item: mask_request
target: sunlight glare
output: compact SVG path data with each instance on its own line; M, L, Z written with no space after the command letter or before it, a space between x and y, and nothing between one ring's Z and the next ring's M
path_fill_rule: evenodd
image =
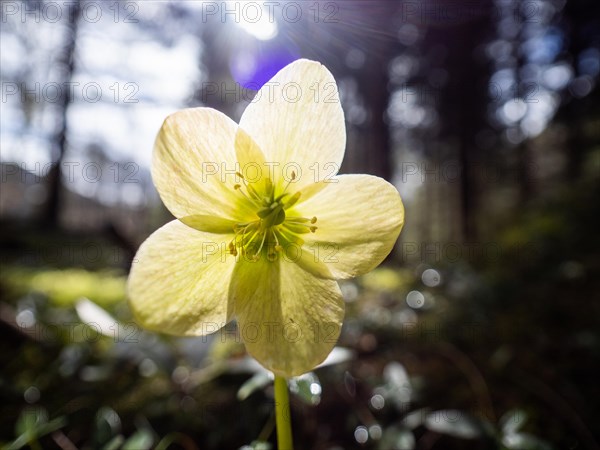
M264 6L257 2L227 1L228 7L235 12L236 20L236 24L257 39L265 41L274 38L278 32L278 28L274 16L271 11Z

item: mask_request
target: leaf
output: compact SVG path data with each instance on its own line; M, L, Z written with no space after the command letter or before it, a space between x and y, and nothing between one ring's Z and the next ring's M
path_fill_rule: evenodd
M121 446L125 438L121 435L117 435L106 444L102 449L103 450L118 450Z
M414 411L406 415L402 420L402 424L408 428L413 430L420 426L424 424L425 419L430 412L430 408L423 408Z
M526 412L520 409L515 409L507 412L503 415L499 422L500 426L502 430L503 434L514 434L520 430L527 420L528 417Z
M48 422L48 415L45 409L39 408L27 408L22 411L15 425L15 431L18 436L9 446L5 447L6 450L17 450L29 444L33 441L39 438L55 431L63 427L67 424L66 418L62 416L54 419Z
M338 364L351 360L355 358L355 354L353 351L346 348L336 346L333 349L324 361L315 368L318 368Z
M19 435L27 433L34 433L38 425L47 421L48 417L47 413L44 409L37 407L32 407L23 409L15 425L15 433Z
M416 442L414 436L411 432L407 430L403 430L396 438L395 448L399 450L412 450L416 447Z
M379 445L379 449L384 450L413 450L416 446L416 441L412 432L404 427L397 427L393 426L385 430L383 437Z
M426 416L424 424L429 430L456 437L466 439L471 439L479 437L483 434L483 425L479 420L465 412L458 410L440 410L431 413Z
M244 383L239 389L237 393L237 397L239 401L243 401L256 391L263 388L272 382L273 380L272 376L266 371L264 372L258 372Z
M299 376L291 378L289 382L290 391L298 396L306 403L310 405L315 405L320 404L322 388L319 380L313 371Z
M32 437L27 434L26 433L21 435L11 443L3 448L3 450L18 450L29 444L29 442L31 438Z
M87 298L82 298L76 303L75 308L77 313L81 321L95 330L95 332L109 337L116 336L121 336L118 333L119 322L105 310Z
M384 369L383 376L385 381L392 386L397 388L401 388L406 386L406 385L410 386L410 382L406 371L403 365L397 362L393 361L386 365Z
M114 436L118 434L121 430L121 420L118 414L111 407L102 407L96 412L95 423L94 440L97 446L108 443L114 439Z
M133 434L125 443L122 448L122 450L149 450L152 446L154 440L151 432L147 430L142 429Z
M37 436L40 437L53 432L63 427L67 424L67 420L65 416L61 416L39 426L37 430Z
M391 362L385 366L383 373L383 377L385 381L385 385L377 389L377 393L379 393L393 402L400 411L405 411L412 398L413 390L407 373L403 365L397 362Z
M171 450L171 444L177 443L181 445L175 446L172 448L189 448L189 443L194 440L189 436L183 433L177 432L171 432L163 436L161 439L153 450Z
M528 433L517 433L515 434L508 434L503 437L502 442L508 449L515 450L551 450L552 447L549 444L537 437Z
M253 441L250 445L246 445L242 446L239 450L270 450L272 449L272 445L270 443L262 441Z

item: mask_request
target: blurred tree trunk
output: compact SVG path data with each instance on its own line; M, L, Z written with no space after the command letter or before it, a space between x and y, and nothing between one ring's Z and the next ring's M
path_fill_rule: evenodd
M217 19L212 18L203 26L201 37L204 48L201 64L204 68L206 73L206 80L196 92L195 99L205 105L216 109L233 118L233 106L235 106L235 95L226 95L225 89L235 90L238 86L231 76L229 66L229 59L231 56L231 47L227 38L228 31L231 32L230 24L224 23ZM233 102L228 104L228 101L233 98Z
M388 72L389 64L393 54L389 45L389 41L380 42L380 51L367 55L365 64L359 75L358 84L363 93L367 107L370 112L367 131L368 135L366 148L356 148L356 153L361 152L362 171L382 177L389 180L392 176L389 128L385 120L390 94L388 90L389 79ZM353 172L360 171L356 167Z
M558 119L566 125L568 135L566 152L567 164L566 174L568 183L574 182L581 176L585 157L585 153L590 143L586 138L584 123L587 117L592 116L591 111L598 103L593 101L593 97L598 95L598 88L582 100L570 99L569 103L559 110ZM577 65L577 59L586 48L590 47L591 41L589 33L593 23L600 14L600 6L598 2L582 1L578 2L569 2L565 5L564 16L566 31L569 36L568 54L573 58L571 62L575 69L575 75L580 75Z
M59 72L63 74L62 80L56 80L63 87L61 99L58 103L59 111L58 126L52 141L53 149L56 149L57 156L47 175L48 197L42 217L43 225L51 227L58 227L62 187L61 178L61 167L66 150L67 144L67 110L72 100L71 95L71 89L67 88L72 80L75 68L74 57L77 35L77 30L81 11L79 1L72 4L71 14L67 16L67 22L66 41L57 58L57 64L64 69Z
M433 44L440 43L448 49L448 61L445 67L448 71L449 81L443 94L440 112L445 119L445 138L457 137L457 158L460 168L460 186L459 190L461 218L461 238L467 242L478 238L477 222L479 207L478 201L481 187L479 184L477 171L481 169L482 158L476 153L479 149L476 143L476 134L486 126L487 89L490 69L487 62L480 54L481 47L488 39L492 25L492 4L487 0L479 5L480 14L471 18L469 22L456 27L432 31Z
M346 152L341 171L353 173L363 172L390 179L392 175L391 144L389 128L386 118L390 94L389 89L389 62L396 56L400 46L396 38L398 25L393 21L401 4L387 1L374 0L369 3L369 14L364 13L364 2L343 2L339 4L339 11L334 20L329 22L323 21L316 22L313 16L307 15L302 24L306 33L311 39L302 39L297 42L303 56L317 60L327 65L338 83L345 77L351 76L356 82L358 94L366 110L367 117L363 124L348 124L348 136ZM346 59L350 51L356 51L364 55L364 61L357 67L349 67ZM323 16L331 2L315 2L313 6L318 5ZM360 27L348 26L360 17ZM344 107L351 107L351 103L345 103Z
M534 192L534 188L531 170L533 166L532 156L528 138L523 137L521 141L514 150L516 151L519 197L519 204L524 207L530 200ZM524 102L528 102L528 89L533 85L529 83L524 84L521 75L521 69L526 64L521 49L522 44L525 39L525 26L521 25L519 32L513 43L513 55L516 61L515 74L516 89L514 94L514 98L508 101L517 101L522 99ZM521 16L519 22L522 24L526 22L526 18Z

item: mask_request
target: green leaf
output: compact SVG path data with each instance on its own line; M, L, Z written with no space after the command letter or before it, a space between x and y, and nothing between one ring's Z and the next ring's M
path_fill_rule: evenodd
M239 450L270 450L272 449L272 445L270 443L261 441L253 441L250 445L246 445L242 446Z
M148 430L142 429L133 434L125 443L122 448L122 450L149 450L152 446L154 439L152 433Z
M306 403L310 405L315 405L320 404L322 388L319 379L313 372L309 372L300 376L291 378L289 381L289 387L291 392L295 394Z
M121 435L117 435L106 444L102 449L103 450L118 450L121 446L125 438Z
M273 380L271 375L267 371L257 373L244 383L238 390L237 395L238 400L242 401L249 397L253 393L258 390L263 388L270 384Z
M508 434L503 437L502 442L508 449L515 450L551 450L552 447L544 441L528 433L518 433L514 434Z
M37 430L37 436L40 437L53 432L63 427L67 424L67 418L62 416L52 420L49 422L40 425Z
M323 362L316 367L317 368L338 364L354 359L355 355L353 351L342 347L336 346L327 357Z
M402 420L402 424L408 428L413 430L420 426L424 424L425 419L430 412L430 408L424 408L413 411L405 416Z
M107 443L112 440L115 435L121 431L121 420L117 413L111 407L102 407L97 411L95 421L95 426L94 439L98 446Z
M397 427L393 426L387 429L386 429L378 447L381 450L414 450L416 446L416 441L412 432L404 427Z
M3 450L18 450L29 444L31 437L29 434L26 433L21 435L11 443L5 447L3 447Z
M45 409L36 407L24 409L18 419L15 425L15 431L18 436L12 443L5 448L5 450L17 450L27 445L41 437L53 432L65 426L67 422L66 418L62 416L54 419L48 422L48 415Z
M99 333L105 336L114 337L122 336L120 333L122 325L110 314L106 310L87 298L83 297L75 304L76 311L81 321L90 327L94 330L94 337Z
M526 412L520 409L515 409L507 412L502 416L499 422L500 426L502 430L503 434L514 434L520 430L527 420L528 417Z
M457 410L439 410L431 413L426 416L424 424L429 430L459 438L468 439L472 439L482 436L484 427L481 422L474 417L463 411Z
M413 390L407 373L403 365L397 362L391 362L385 366L383 373L383 377L385 381L384 385L376 389L375 393L382 395L393 402L400 411L405 411L413 396Z
M34 433L38 425L46 422L48 418L48 414L44 409L37 407L31 407L23 409L15 425L15 434L20 435L27 433Z

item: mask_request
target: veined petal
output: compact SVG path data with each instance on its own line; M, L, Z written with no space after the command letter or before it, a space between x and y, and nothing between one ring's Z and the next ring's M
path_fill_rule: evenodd
M291 63L280 71L258 91L254 100L248 105L240 121L240 128L247 132L262 151L268 164L272 164L277 176L275 182L281 184L290 180L292 171L296 174L293 190L298 190L307 185L336 174L343 159L346 141L346 134L344 116L334 78L324 66L317 62L302 59Z
M228 219L224 219L216 216L196 215L182 217L179 220L186 225L197 230L217 234L231 234L234 232L234 228L237 222Z
M335 278L331 272L328 266L319 260L316 254L307 250L306 247L302 247L294 245L284 247L285 256L288 261L292 261L308 272L320 278L327 278L331 279Z
M234 145L237 125L225 115L213 109L207 108L191 108L174 113L165 120L155 142L152 166L152 175L154 183L165 205L175 217L180 218L198 214L211 215L233 219L248 212L246 200L232 189L237 181L234 173L237 169L235 149Z
M257 166L260 171L259 175L268 175L265 164L265 157L258 145L250 135L245 130L238 128L235 138L235 149L237 160L240 165L240 173L246 173L252 170L252 176L257 169L255 169ZM251 180L254 177L250 176Z
M233 235L218 235L199 231L189 227L175 219L154 232L140 247L134 259L128 281L128 293L130 306L138 322L147 329L175 335L203 335L216 331L231 319L232 307L228 303L229 284L236 260L227 251L227 242Z
M244 130L238 127L235 138L235 150L238 163L240 167L240 171L246 182L256 185L261 192L265 190L267 180L269 178L272 171L266 162L265 157L258 145L250 135Z
M299 213L307 217L316 216L318 229L313 233L303 235L304 244L303 251L307 252L326 265L335 279L351 278L366 273L379 265L392 250L404 223L404 208L399 194L395 187L381 178L369 175L341 175L334 178L329 185L305 201L298 204L296 208Z
M334 346L340 334L344 313L344 305L340 289L335 281L317 278L297 265L281 260L269 262L264 259L254 262L241 259L235 268L230 289L230 297L233 301L240 332L248 352L265 367L280 376L289 377L298 375L309 371L324 360Z

